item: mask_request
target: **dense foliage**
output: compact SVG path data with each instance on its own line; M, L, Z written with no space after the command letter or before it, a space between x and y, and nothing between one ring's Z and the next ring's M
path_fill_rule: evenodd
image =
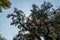
M6 17L10 18L10 16L12 20L11 25L14 25L21 30L19 32L13 39L14 40L41 40L41 36L43 36L45 40L59 40L60 36L60 16L59 12L60 14L60 9L59 8L57 9L52 9L53 5L49 2L46 3L45 1L41 6L41 8L40 8L34 4L33 3L31 13L27 18L25 15L22 10L18 10L17 8L14 8L14 12L12 14L8 14L8 16Z

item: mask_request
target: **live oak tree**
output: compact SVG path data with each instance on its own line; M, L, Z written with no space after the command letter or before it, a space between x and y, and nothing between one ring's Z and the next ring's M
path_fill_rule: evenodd
M58 15L57 9L55 10L51 8L54 6L50 2L45 2L41 5L41 8L40 8L34 4L32 6L31 14L27 18L22 10L19 10L17 8L14 8L14 12L12 14L9 14L6 16L9 18L11 17L12 20L11 25L15 25L15 27L19 28L20 30L17 35L13 38L13 40L41 40L41 36L43 36L45 40L59 40L60 37L60 31L59 30L60 30L60 21L59 21L60 19L59 18L60 18L60 16ZM52 10L51 9L52 9ZM60 12L60 11L59 11ZM56 18L57 17L57 18ZM58 20L57 20L58 19Z
M6 9L9 8L10 8L11 4L9 0L0 0L0 12L2 12L2 8Z

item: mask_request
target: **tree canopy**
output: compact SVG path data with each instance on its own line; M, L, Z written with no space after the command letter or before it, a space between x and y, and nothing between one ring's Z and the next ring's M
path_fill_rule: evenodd
M41 7L40 9L37 5L33 4L32 7L31 13L27 18L25 15L23 11L21 10L16 9L18 8L14 8L14 12L12 14L8 14L7 17L8 18L12 17L11 18L12 20L11 25L16 25L14 26L20 29L20 30L17 35L12 39L15 40L41 40L41 38L39 37L43 36L45 40L59 40L60 38L60 10L58 7L55 11L55 9L53 10L52 8L52 10L50 9L54 6L49 2L44 2L41 6Z
M2 8L6 9L9 8L10 8L11 4L9 0L0 0L0 12L2 12Z

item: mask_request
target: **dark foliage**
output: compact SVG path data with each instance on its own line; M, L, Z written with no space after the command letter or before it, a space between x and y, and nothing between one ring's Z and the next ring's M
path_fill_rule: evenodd
M41 8L40 8L34 4L33 3L32 8L31 12L32 12L27 18L25 15L23 12L24 11L19 10L16 8L14 8L14 12L12 14L8 14L8 16L6 17L10 18L10 16L12 20L11 25L16 25L14 26L20 29L20 30L18 34L17 33L16 37L13 38L13 40L41 40L40 36L43 36L45 40L56 40L60 39L60 30L59 32L60 28L60 20L59 22L60 18L59 20L60 16L57 14L60 13L60 11L58 12L57 13L58 9L50 11L50 7L51 9L53 7L51 3L49 2L46 3L45 1L41 6ZM27 33L26 34L26 32L27 32Z

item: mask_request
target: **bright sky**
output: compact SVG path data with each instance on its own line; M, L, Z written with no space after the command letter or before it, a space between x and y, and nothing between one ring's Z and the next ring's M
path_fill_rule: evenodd
M0 13L0 34L2 34L2 36L6 38L8 40L12 40L13 37L18 33L18 29L15 27L10 25L11 20L9 18L8 20L6 16L8 16L6 15L13 12L14 7L18 8L19 9L23 10L27 17L27 15L29 15L33 2L34 3L39 6L45 1L47 1L48 3L48 1L52 3L54 6L55 9L56 7L60 6L60 0L10 0L12 4L10 9L4 9L2 13Z

